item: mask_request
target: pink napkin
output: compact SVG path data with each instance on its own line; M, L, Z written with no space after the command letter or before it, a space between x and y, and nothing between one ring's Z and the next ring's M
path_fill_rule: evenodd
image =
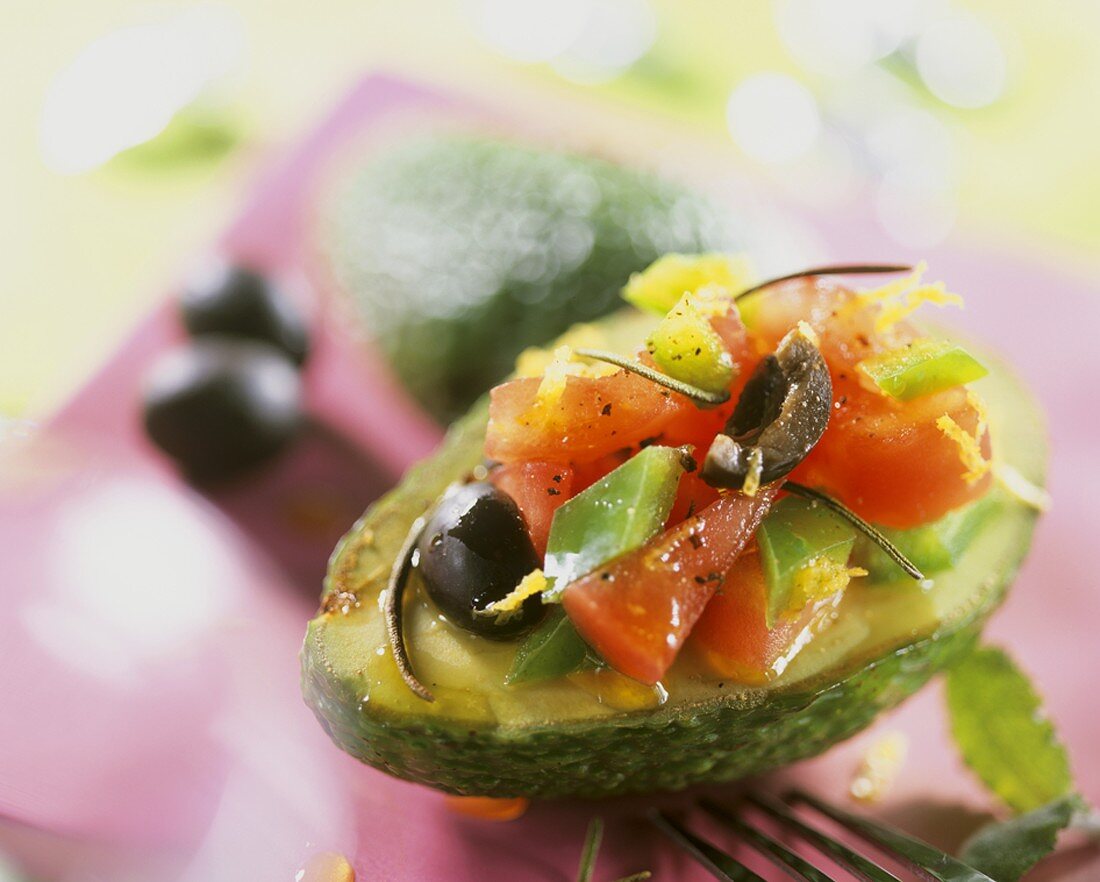
M639 818L646 804L688 805L689 797L542 804L509 824L478 821L451 813L439 795L359 765L333 747L298 697L297 652L332 542L366 503L437 442L440 432L414 407L366 345L350 337L310 248L312 199L342 152L376 133L437 116L483 118L485 109L387 76L369 77L298 147L260 177L252 198L215 248L290 279L315 320L318 345L306 372L307 399L317 426L303 444L261 474L202 498L186 486L141 436L136 402L141 374L153 357L182 338L170 304L157 310L25 450L12 442L0 447L0 653L0 698L0 842L45 872L101 869L117 879L292 879L312 854L330 850L348 856L362 880L571 879L588 819L598 812L609 822L597 879L652 868L659 880L708 878ZM1100 661L1094 632L1100 609L1090 553L1098 534L1092 379L1100 375L1100 293L1084 279L985 243L958 241L928 257L935 274L969 297L958 324L1005 351L1048 408L1055 450L1050 479L1056 507L1041 525L1032 556L988 638L1007 645L1036 679L1072 753L1081 790L1100 801L1100 718L1093 709L1091 676ZM962 767L949 740L936 685L849 743L756 783L771 789L795 784L841 802L863 749L890 729L908 734L911 754L895 786L873 813L952 848L991 810L992 802ZM822 236L835 260L905 258L855 208L845 217L798 217ZM1098 865L1078 853L1062 860L1063 878L1095 878Z

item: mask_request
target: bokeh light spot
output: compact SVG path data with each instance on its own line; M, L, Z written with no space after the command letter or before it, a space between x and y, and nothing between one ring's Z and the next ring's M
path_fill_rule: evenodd
M916 45L916 62L919 74L931 92L942 101L955 107L971 109L987 106L999 98L1004 90L1007 77L1007 58L999 42L990 29L974 17L961 15L937 21L921 33Z
M816 99L806 87L790 76L772 71L751 76L741 81L731 93L727 106L727 121L730 132L738 146L751 158L767 163L782 163L797 159L812 148L820 136L822 125Z

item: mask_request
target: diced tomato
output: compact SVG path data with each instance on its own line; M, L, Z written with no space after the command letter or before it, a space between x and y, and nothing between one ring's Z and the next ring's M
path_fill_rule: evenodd
M793 621L782 620L772 629L768 629L765 621L766 599L766 583L758 554L753 551L742 554L728 572L721 592L715 595L707 605L692 634L692 642L701 652L711 667L722 675L742 683L761 684L768 680L775 662L789 646L796 633Z
M776 487L763 487L754 498L732 492L635 551L613 561L566 587L562 605L579 632L614 669L646 684L655 684L664 676L710 598L722 583L725 574L749 541L775 497Z
M495 798L489 797L444 795L444 802L450 810L460 814L484 820L497 821L510 821L520 817L527 811L530 802L525 798Z
M804 463L791 475L792 479L819 486L837 497L868 520L890 527L907 528L930 522L987 492L990 476L968 483L957 444L936 426L940 416L949 415L967 433L975 432L981 415L962 387L903 402L859 384L855 366L861 359L918 339L920 332L906 321L896 323L884 334L874 330L875 309L852 310L848 305L855 295L850 289L824 279L803 279L780 284L758 295L751 312L753 333L762 349L772 347L802 318L821 335L821 347L832 376L834 405L827 430ZM989 455L989 437L980 439L984 454Z
M723 676L744 684L761 685L777 676L798 650L802 642L799 638L808 628L821 627L821 620L830 613L837 599L815 603L798 616L782 618L769 630L765 618L767 587L759 555L754 547L741 555L727 574L721 591L710 600L692 633L690 643L712 669Z
M850 376L834 383L834 409L826 433L791 478L826 489L868 520L890 527L907 528L930 522L986 493L992 479L989 473L974 482L967 482L958 444L937 427L937 420L946 413L967 433L974 434L981 416L963 388L956 388L902 403L865 389ZM987 432L981 439L982 452L988 460L991 444Z
M569 376L560 397L549 404L539 403L538 390L541 381L537 378L521 378L499 385L491 391L490 415L485 448L487 457L503 462L542 461L565 463L586 463L658 435L676 415L696 406L687 399L632 373L620 371L603 377Z
M553 514L572 495L573 471L570 467L546 462L529 462L502 465L491 472L490 481L514 500L522 513L535 548L540 558L544 556Z
M710 324L722 341L743 374L745 370L755 359L756 355L753 344L736 307L732 307L725 315L710 317Z
M668 519L667 524L672 527L717 501L720 495L717 490L704 482L700 476L700 472L697 470L681 476L676 498Z
M627 461L634 453L639 452L634 448L622 448L590 462L577 464L574 468L573 495L577 495Z

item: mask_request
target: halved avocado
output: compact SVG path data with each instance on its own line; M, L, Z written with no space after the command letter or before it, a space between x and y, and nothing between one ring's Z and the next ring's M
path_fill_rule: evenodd
M553 339L573 324L606 315L621 305L620 290L630 276L667 252L729 251L738 242L729 211L673 181L604 160L465 135L416 138L372 157L337 192L325 219L322 246L362 330L375 342L407 389L432 414L446 423L466 412L479 395L508 373L521 349Z
M483 399L450 433L436 456L412 470L401 485L373 506L338 546L332 559L320 611L309 625L302 656L304 695L335 743L359 759L401 777L460 794L542 797L606 795L676 789L695 783L737 779L817 754L864 728L882 711L897 704L968 649L1003 596L1027 550L1036 513L1000 489L993 490L997 507L953 570L938 574L931 589L910 582L877 584L855 579L841 604L837 620L813 640L774 681L761 688L716 679L689 653L682 653L665 682L669 698L661 706L629 711L617 710L571 680L504 685L517 644L493 642L460 631L441 620L412 578L405 630L417 672L437 697L431 705L414 696L401 680L388 647L379 601L394 556L413 520L427 510L449 482L462 477L481 460L488 405ZM992 374L975 385L988 405L996 455L1034 482L1043 483L1046 455L1042 416L1033 401L1007 369L982 352ZM631 312L604 321L610 335L628 342L643 339L648 320Z

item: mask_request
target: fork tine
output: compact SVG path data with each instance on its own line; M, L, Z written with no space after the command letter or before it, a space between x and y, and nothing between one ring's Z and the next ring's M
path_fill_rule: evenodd
M899 878L872 861L808 825L790 811L788 807L774 798L756 794L749 794L746 798L751 804L794 831L818 850L828 855L847 867L867 882L902 882Z
M724 882L765 882L765 880L747 867L709 842L693 834L665 813L655 810L649 814L650 821L660 830L694 858L713 875Z
M786 796L787 801L801 801L890 854L901 859L924 878L936 882L996 882L991 878L923 841L902 832L887 825L865 819L834 807L801 791L794 791Z
M728 809L709 800L701 800L700 806L713 817L733 830L759 852L796 879L804 879L810 882L836 882L831 877L814 867L810 863L781 844L743 821Z

